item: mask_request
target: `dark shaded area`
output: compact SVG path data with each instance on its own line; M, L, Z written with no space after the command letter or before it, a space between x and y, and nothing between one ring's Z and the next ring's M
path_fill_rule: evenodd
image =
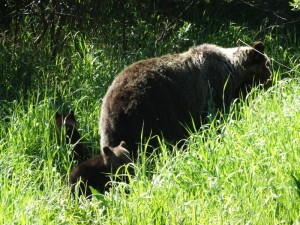
M155 22L155 17L163 17L165 22L174 25L178 24L183 21L186 21L198 24L213 23L223 23L228 20L238 23L245 22L251 26L264 25L267 27L287 28L300 22L300 17L298 13L293 11L286 1L282 0L267 1L227 0L210 0L202 1L192 0L184 1L180 0L152 1L139 1L135 0L125 1L92 0L82 1L76 1L66 0L62 1L54 0L43 0L39 1L27 0L22 1L4 0L0 7L0 19L2 35L9 37L13 37L15 43L22 38L22 26L25 21L28 25L28 31L33 33L35 37L35 43L38 44L43 40L43 36L49 31L51 38L53 51L58 44L63 30L67 26L69 30L86 31L91 31L97 29L102 29L109 24L113 23L122 25L126 36L126 29L135 24L137 19Z
M26 23L26 31L31 33L34 37L34 44L40 44L43 40L44 36L49 33L51 42L52 58L59 52L59 46L63 44L62 37L63 39L67 26L67 30L92 32L95 30L100 29L104 31L107 26L114 24L122 28L120 33L124 50L126 49L126 37L128 29L136 24L138 19L153 23L156 23L157 17L162 17L165 24L164 30L162 29L161 38L178 25L184 21L199 24L213 23L219 26L227 21L230 21L241 24L246 22L249 26L263 26L267 28L278 28L287 29L297 24L300 24L300 17L298 12L292 11L287 1L282 0L266 1L259 1L235 0L230 1L222 0L200 1L194 0L184 1L180 0L152 1L139 1L135 0L125 1L92 0L82 1L76 1L66 0L62 1L54 0L43 0L39 1L27 0L21 1L3 0L0 9L0 15L1 31L3 39L13 40L16 45L21 38L24 31L24 23Z

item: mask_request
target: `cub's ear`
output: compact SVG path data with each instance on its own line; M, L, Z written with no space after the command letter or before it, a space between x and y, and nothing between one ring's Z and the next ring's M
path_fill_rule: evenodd
M70 113L71 116L74 116L74 110L71 110Z
M264 44L261 42L255 42L253 48L262 53L264 53Z
M72 121L76 123L76 118L75 117L74 110L71 110L67 117L72 120Z
M61 118L61 114L57 112L56 112L55 117L57 120L60 116Z
M126 145L125 141L121 141L119 146L120 146L126 149Z
M112 150L107 146L105 146L104 148L103 146L103 151L106 156L108 156L108 157L113 155L114 154Z
M256 42L253 47L254 48L250 51L249 55L252 59L254 62L258 62L265 61L266 60L264 54L264 44L261 42Z

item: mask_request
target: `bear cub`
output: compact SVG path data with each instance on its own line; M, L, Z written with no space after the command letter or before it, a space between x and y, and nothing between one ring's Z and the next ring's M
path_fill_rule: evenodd
M74 146L74 152L73 159L78 162L81 162L87 159L87 154L86 150L83 145L81 135L80 135L76 125L77 123L74 113L73 109L70 113L64 113L61 114L57 112L56 111L55 118L56 127L60 133L64 128L65 130L65 135L66 135L65 139L65 143L70 144Z
M75 193L76 185L79 180L80 183L78 193L78 195L83 195L87 197L90 197L92 193L89 187L92 187L101 193L102 193L109 188L109 184L112 175L118 174L122 177L126 172L124 166L131 163L130 154L126 148L125 142L121 142L118 147L110 148L106 145L103 149L103 153L99 155L89 159L79 164L71 170L69 177L69 182L72 186L72 192ZM131 167L128 167L129 172L130 171Z

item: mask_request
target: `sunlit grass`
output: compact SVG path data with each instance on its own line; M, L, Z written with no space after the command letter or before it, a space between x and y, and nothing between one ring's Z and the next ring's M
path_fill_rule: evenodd
M104 196L95 197L93 200L75 199L71 196L66 179L67 173L73 164L69 160L68 146L58 144L53 120L55 108L49 107L53 99L45 94L42 99L35 95L26 103L22 102L11 104L13 115L9 116L9 121L1 124L0 158L1 174L0 217L2 222L7 224L16 223L22 224L35 223L75 224L86 223L121 224L214 224L232 223L251 224L297 223L299 211L299 192L295 180L300 180L299 161L300 100L299 102L300 84L298 79L279 81L276 86L265 92L258 90L253 92L248 98L248 104L243 103L231 112L225 121L220 124L216 121L207 129L192 134L187 143L187 150L179 150L162 142L158 153L149 158L141 158L135 166L136 174L129 183L130 193L124 192L121 185L117 186ZM89 130L97 130L97 125L87 125L83 117L88 116L87 110L79 109L82 113L80 125L83 133ZM86 135L96 139L98 135L93 131ZM239 119L235 119L235 114L239 114Z
M246 102L241 102L234 104L229 115L224 115L221 120L210 118L211 124L204 129L197 131L193 128L184 149L178 149L161 140L161 146L157 149L157 153L149 157L141 151L140 157L135 164L135 176L131 177L129 183L116 184L108 194L95 196L92 200L72 197L67 181L68 172L74 165L70 158L72 147L65 144L55 128L54 119L56 111L64 111L75 110L79 130L90 154L95 155L100 153L98 125L98 119L104 94L114 77L127 65L139 59L156 56L170 52L178 52L186 50L191 45L207 42L228 46L236 45L236 40L241 39L251 45L251 41L262 40L262 34L255 35L246 28L235 24L225 25L218 30L218 35L212 33L205 35L208 28L194 26L186 22L181 29L162 42L158 42L153 46L156 35L150 31L142 47L125 55L116 47L94 42L79 33L65 37L69 44L55 60L48 65L45 57L36 68L30 64L24 64L35 72L31 75L38 77L32 88L25 95L20 89L20 96L14 93L13 97L0 103L0 223L5 224L258 224L299 223L299 189L296 183L300 181L299 161L300 147L300 82L297 78L280 80L284 77L298 77L299 55L296 51L298 45L289 37L290 49L281 43L277 35L271 32L263 36L266 46L266 53L277 61L293 69L292 71L273 61L273 81L277 85L266 91L256 89L249 95ZM20 79L13 66L6 65L2 71L7 83L11 77L18 83ZM9 49L2 51L0 64L9 63L13 65L18 63L19 55L5 61ZM31 48L26 59L31 57L33 51Z

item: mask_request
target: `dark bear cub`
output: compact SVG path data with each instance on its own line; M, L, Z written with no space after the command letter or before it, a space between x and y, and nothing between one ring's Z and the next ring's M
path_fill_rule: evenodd
M79 195L84 195L90 197L92 193L90 189L90 185L92 187L101 193L109 189L109 183L111 180L111 176L117 173L120 176L124 176L125 173L124 166L130 163L131 161L129 152L126 149L125 142L121 142L119 146L112 148L105 146L103 149L103 153L99 155L89 159L79 164L71 170L69 177L69 182L72 186L72 192L75 193L75 186L79 180L80 183L79 188ZM129 171L131 169L128 167Z
M69 112L71 113L65 113L59 114L61 113L56 113L55 118L56 126L59 131L61 131L61 129L65 129L65 135L66 133L65 142L68 144L72 144L74 147L74 154L73 159L77 161L77 162L81 162L87 159L88 158L86 149L82 143L82 139L76 126L76 121L74 113L74 111Z
M81 142L81 136L76 126L76 119L73 110L69 113L56 113L55 118L56 126L58 130L65 129L65 142L74 145L74 154L73 159L80 163L72 169L69 175L69 182L72 186L72 192L75 193L75 186L78 181L81 181L79 188L79 195L91 196L90 186L96 189L100 192L104 192L104 190L109 188L109 185L107 185L111 179L112 174L116 174L120 167L119 174L125 173L124 169L120 168L124 165L129 164L131 161L129 156L129 152L125 149L125 142L121 142L120 145L114 148L110 148L107 146L103 148L103 153L99 155L92 158L88 159L87 150L85 146Z

